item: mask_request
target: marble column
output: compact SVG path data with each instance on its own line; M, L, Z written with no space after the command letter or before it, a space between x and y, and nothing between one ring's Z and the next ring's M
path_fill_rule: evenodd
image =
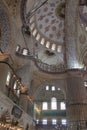
M80 67L78 59L79 59L78 56L78 51L79 53L78 48L77 40L78 36L77 38L78 32L78 25L77 27L78 21L77 23L78 15L78 6L79 0L67 0L66 3L66 9L65 13L66 11L65 20L65 36L66 52L66 57L67 67L70 68L76 68Z
M67 74L67 94L66 92L67 98L67 106L66 104L67 110L67 115L68 121L73 122L78 122L76 121L80 122L84 121L83 125L85 126L86 125L87 117L87 96L86 89L84 85L83 78L83 74L82 74L83 72L79 70L71 70L73 71L68 71Z

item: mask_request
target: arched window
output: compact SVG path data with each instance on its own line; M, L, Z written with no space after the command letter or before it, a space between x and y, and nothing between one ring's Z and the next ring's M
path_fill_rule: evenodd
M38 42L40 38L40 34L37 34L36 39Z
M57 120L56 119L52 119L52 124L55 125L57 124Z
M39 120L37 118L36 123L37 124L39 124Z
M43 125L46 125L47 123L47 119L43 119L42 122Z
M29 51L28 49L24 48L22 54L24 55L28 55Z
M54 91L55 91L55 86L52 86L51 90Z
M41 40L41 44L44 45L45 41L45 39L43 37Z
M57 99L54 97L52 97L51 100L51 109L53 110L57 110Z
M87 81L84 81L84 86L87 87Z
M13 89L16 90L17 88L17 83L16 80L13 86Z
M30 27L31 30L33 30L35 26L34 22Z
M16 93L19 98L20 92L19 88Z
M47 90L49 90L49 86L47 84L46 89Z
M60 45L58 45L57 50L57 52L61 53L62 50L62 46Z
M6 81L6 85L9 85L11 77L11 74L12 73L8 72Z
M47 102L43 102L42 105L42 110L47 110L48 108L48 103Z
M66 125L67 124L67 120L66 119L62 119L61 121L62 125Z
M37 33L37 29L34 29L33 34L34 37Z
M56 44L52 44L52 50L55 50L56 46Z
M63 102L60 103L60 108L61 110L65 110L66 108L66 104Z
M46 43L46 47L49 48L50 46L50 42L48 40Z

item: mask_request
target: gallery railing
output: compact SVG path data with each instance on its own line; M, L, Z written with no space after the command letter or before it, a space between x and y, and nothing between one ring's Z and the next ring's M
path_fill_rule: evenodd
M66 71L66 66L62 64L58 65L59 66L55 65L51 65L44 63L39 59L37 54L34 52L31 53L29 50L30 49L25 48L21 48L19 44L16 49L16 55L19 56L29 59L32 59L37 67L42 71L50 73L61 73Z

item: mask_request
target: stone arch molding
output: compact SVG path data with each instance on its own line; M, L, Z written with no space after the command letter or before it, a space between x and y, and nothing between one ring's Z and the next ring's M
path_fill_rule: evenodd
M64 99L66 99L66 80L62 79L58 80L48 80L43 83L42 83L38 86L36 87L37 89L34 94L34 99L37 99L38 97L39 96L43 98L43 96L45 96L43 92L45 89L45 88L47 85L51 87L51 86L55 86L56 88L60 88L61 91L64 95ZM56 92L57 94L57 91Z

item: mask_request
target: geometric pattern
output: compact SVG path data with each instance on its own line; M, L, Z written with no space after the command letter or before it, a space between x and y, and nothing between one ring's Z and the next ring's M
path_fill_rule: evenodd
M6 51L9 45L10 41L10 32L9 21L7 13L5 8L2 3L1 5L0 3L0 47L4 53Z
M53 2L49 1L48 2L48 3L43 7L38 10L35 16L36 24L40 32L46 37L50 39L54 42L63 42L64 34L64 20L57 16L59 15L56 14L56 10L59 4L60 4L60 1L56 0L52 1ZM64 1L64 0L61 1L61 2Z
M79 16L81 25L85 30L86 32L87 30L87 6L82 6L84 5L80 6L79 7Z
M61 3L65 3L65 0L52 0L54 1L48 0L48 2L37 11L33 17L31 17L30 22L30 28L33 35L36 39L36 40L41 42L41 44L46 46L46 47L51 49L53 50L57 50L58 45L59 46L63 46L64 42L64 36L65 38L64 34L65 36L64 31L64 19L62 17L58 16L57 11L58 7L60 8ZM60 13L64 11L64 8L62 8ZM42 40L42 41L39 40L43 39Z

